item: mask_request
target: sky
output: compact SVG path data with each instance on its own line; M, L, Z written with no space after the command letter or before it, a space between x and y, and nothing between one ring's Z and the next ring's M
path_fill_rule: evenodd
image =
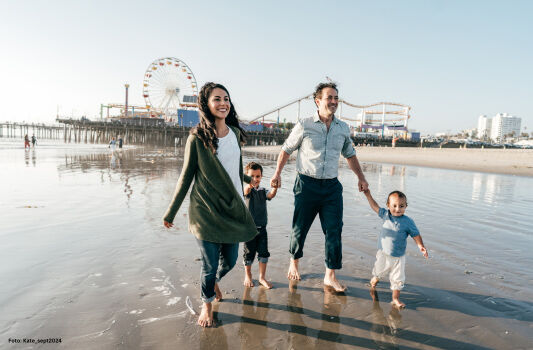
M0 121L35 122L53 123L57 115L98 118L101 103L124 103L124 83L130 84L129 104L144 105L142 86L145 71L152 61L164 57L176 57L186 62L193 72L200 86L207 81L220 82L226 86L241 118L248 119L312 92L317 84L329 77L338 83L340 97L352 103L364 105L384 101L402 103L412 107L409 127L425 133L454 132L476 127L479 115L491 116L505 112L522 118L522 130L533 131L533 14L533 1L276 1L200 1L162 0L156 1L60 1L0 0ZM295 110L282 111L281 119L295 120ZM301 112L312 113L313 108L310 102Z

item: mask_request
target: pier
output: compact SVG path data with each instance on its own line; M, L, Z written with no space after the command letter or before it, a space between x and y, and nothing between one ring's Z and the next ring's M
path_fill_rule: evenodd
M36 123L32 123L0 122L0 138L19 138L23 139L26 134L30 137L34 134L37 139L61 139L63 134L63 127L58 125L54 126Z
M37 139L62 139L66 143L108 143L114 137L121 136L126 144L143 145L156 145L165 147L172 146L184 146L190 131L189 127L174 126L166 124L143 123L142 119L137 123L129 123L102 121L96 121L72 119L57 119L58 125L50 125L30 123L12 123L8 122L0 123L0 137L7 138L19 138L23 139L26 134L30 137L34 134ZM270 130L260 132L248 131L246 145L273 145L282 144L288 135L288 131Z

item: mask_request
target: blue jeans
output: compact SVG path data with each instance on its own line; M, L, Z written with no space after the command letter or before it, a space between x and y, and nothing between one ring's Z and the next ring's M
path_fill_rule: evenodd
M200 249L202 258L201 283L201 291L202 301L205 303L209 303L213 301L215 297L214 285L223 277L235 266L238 256L239 243L215 243L196 239L197 243Z
M258 231L258 235L248 242L244 242L243 261L245 266L251 266L255 257L257 252L257 260L261 263L268 263L268 259L270 256L268 249L268 240L267 235L266 226L257 227Z

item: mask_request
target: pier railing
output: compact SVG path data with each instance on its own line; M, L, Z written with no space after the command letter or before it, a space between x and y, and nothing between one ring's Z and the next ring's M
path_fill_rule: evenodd
M163 123L154 123L150 124L145 122L135 123L128 123L101 121L92 121L84 119L56 119L58 125L50 125L31 123L12 123L8 122L0 123L0 137L15 138L23 138L27 134L30 138L33 134L38 139L62 139L67 143L109 143L112 137L118 138L120 136L126 144L144 144L164 146L184 145L191 128L170 125ZM247 131L247 145L274 145L283 143L288 135L288 131L268 129L260 132L254 131Z

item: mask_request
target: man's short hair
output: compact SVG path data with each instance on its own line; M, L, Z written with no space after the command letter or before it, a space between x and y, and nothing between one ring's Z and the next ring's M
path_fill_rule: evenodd
M253 162L248 163L245 168L245 172L248 172L248 170L260 170L261 174L263 174L263 170L262 166L258 163L251 161Z
M332 88L336 90L338 94L338 91L337 84L332 82L327 82L329 83L321 83L316 86L315 91L313 95L313 99L320 98L322 97L322 90L326 88Z

